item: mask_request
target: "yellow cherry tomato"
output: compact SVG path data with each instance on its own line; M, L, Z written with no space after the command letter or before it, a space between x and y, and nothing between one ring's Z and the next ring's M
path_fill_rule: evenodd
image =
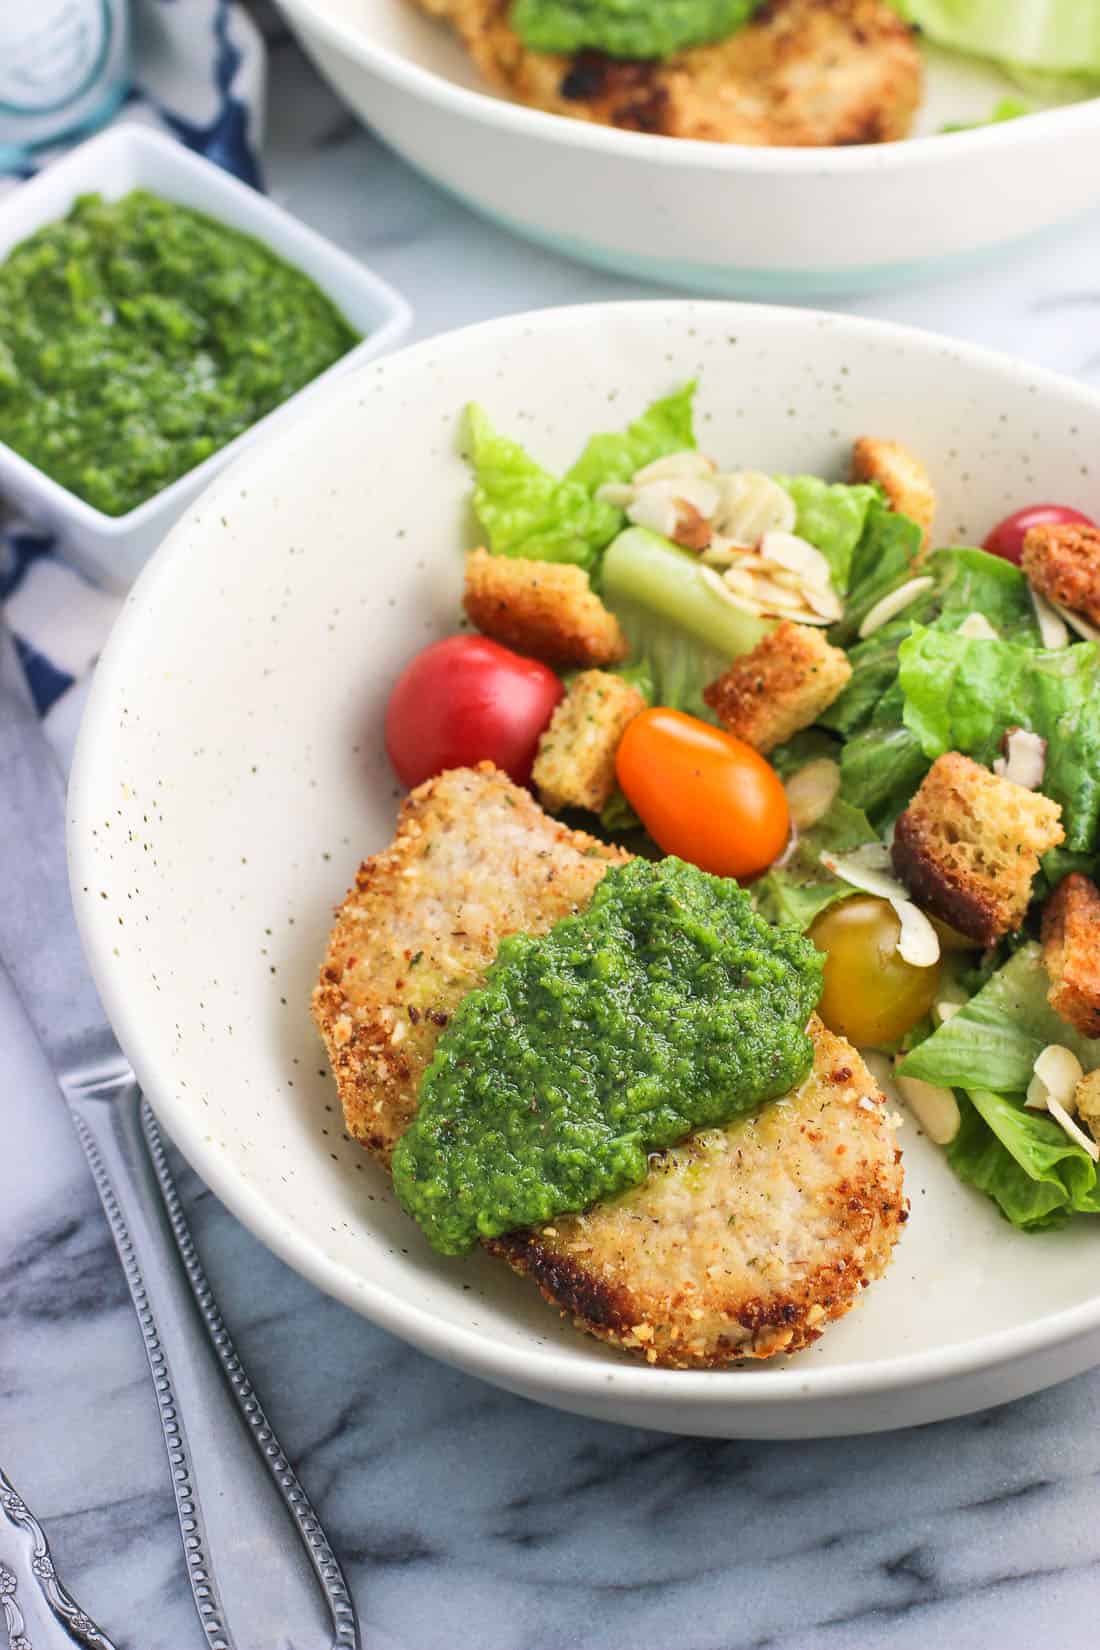
M659 707L643 711L629 723L618 748L615 767L621 789L660 848L709 872L728 877L749 877L764 871L783 851L789 835L789 809L783 785L772 767L749 745L720 729L677 710Z
M908 963L897 951L901 923L887 900L859 894L828 908L813 922L808 935L826 957L823 994L817 1011L828 1028L859 1046L880 1046L896 1042L929 1012L936 997L940 978L940 962L923 968Z

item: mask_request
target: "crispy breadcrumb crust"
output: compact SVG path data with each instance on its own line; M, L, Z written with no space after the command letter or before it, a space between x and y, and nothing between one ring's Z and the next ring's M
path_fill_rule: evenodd
M660 1156L645 1184L624 1196L537 1230L513 1233L488 1245L578 1326L629 1353L671 1367L709 1367L801 1349L854 1304L866 1284L883 1273L906 1216L900 1161L881 1097L855 1050L814 1021L815 1069L796 1093L725 1129L705 1131ZM393 846L365 863L337 918L312 1006L331 1058L349 1131L385 1164L415 1112L418 1085L443 1027L464 995L481 982L506 933L545 931L562 916L584 905L608 866L628 856L550 820L527 794L485 763L478 769L446 772L407 798Z
M482 979L504 935L519 930L539 934L586 903L608 865L629 858L624 852L552 821L530 796L487 762L476 769L453 769L415 789L404 801L392 846L364 862L338 913L313 999L313 1014L328 1050L349 1133L388 1164L394 1146L415 1113L417 1089L441 1029L471 986Z
M646 707L646 699L633 684L602 670L589 670L575 677L540 740L532 777L543 806L552 814L570 806L600 813L615 788L615 756L622 735L630 721Z
M876 482L881 486L893 511L906 516L920 527L922 534L919 559L923 559L930 546L937 502L930 476L919 459L900 443L865 436L854 443L850 478L855 482Z
M1100 529L1080 524L1072 523L1059 525L1040 525L1032 528L1025 534L1021 554L1021 565L1033 588L1049 600L1079 613L1096 625L1100 625Z
M816 1051L813 1070L797 1091L728 1128L701 1131L659 1157L644 1184L581 1215L560 1217L550 1226L497 1239L487 1245L538 1287L581 1330L666 1368L710 1368L802 1350L853 1306L866 1286L885 1271L907 1216L901 1165L882 1096L857 1052L814 1018L810 1025Z
M726 672L705 688L703 698L727 730L765 754L810 724L837 698L852 676L852 668L844 651L830 644L819 629L786 621L761 639L751 651L735 660Z
M530 656L561 666L596 666L620 662L627 655L627 644L617 620L592 590L587 573L579 566L489 554L483 547L466 555L464 606L467 616L481 633Z
M939 756L896 825L892 850L893 866L919 906L975 941L986 945L1019 927L1025 916L1040 856L1064 840L1059 804L996 775L959 752Z
M1063 880L1043 908L1041 933L1044 962L1051 981L1047 999L1060 1017L1088 1038L1100 1038L1100 892L1089 878L1079 873L1072 873Z
M452 24L485 79L516 100L553 113L627 129L716 142L755 145L812 146L874 143L905 137L922 94L922 64L914 33L884 0L769 0L749 23L726 40L681 52L663 61L616 60L590 50L570 57L528 50L509 23L512 0L416 0L423 10Z

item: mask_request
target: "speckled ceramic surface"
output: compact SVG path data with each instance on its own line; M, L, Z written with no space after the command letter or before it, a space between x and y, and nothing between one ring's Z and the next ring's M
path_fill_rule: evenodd
M924 47L925 95L911 139L901 143L810 149L770 149L682 140L609 128L527 108L502 98L484 81L450 30L426 16L409 0L277 0L302 43L347 103L409 161L462 199L543 245L626 275L719 295L787 299L824 298L927 280L1000 248L1007 254L1019 243L1100 200L1093 157L1100 128L1100 98L993 126L987 124L998 101L1021 91L990 63ZM979 129L943 135L945 123L979 123ZM1025 101L1040 110L1043 96L1031 85Z
M625 423L650 397L698 375L700 442L725 463L842 474L851 438L867 431L908 441L925 456L941 490L940 539L971 540L1007 509L1038 493L1100 510L1100 395L947 340L835 316L717 304L655 303L559 310L508 319L427 342L337 384L305 418L240 460L175 530L135 587L98 671L72 777L71 855L77 906L93 969L122 1041L162 1119L204 1178L256 1233L317 1284L419 1346L511 1389L582 1412L685 1432L767 1436L867 1430L928 1420L1011 1397L1100 1361L1100 1308L1093 1229L1024 1238L958 1182L911 1124L902 1131L913 1216L889 1276L811 1351L781 1365L715 1374L651 1371L574 1335L520 1281L485 1257L454 1263L434 1257L393 1201L383 1173L347 1140L307 1007L330 916L362 857L389 839L398 796L381 748L381 715L389 684L412 650L455 625L469 480L455 444L459 408L473 397L550 464L566 464L593 429Z

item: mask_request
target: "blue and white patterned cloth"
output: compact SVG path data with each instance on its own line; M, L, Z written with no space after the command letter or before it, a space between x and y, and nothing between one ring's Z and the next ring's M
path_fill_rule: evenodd
M263 42L254 24L232 0L132 0L135 26L134 86L115 118L156 126L254 186L261 186L259 151L262 133L265 64ZM58 558L54 538L5 513L0 500L0 598L40 713L53 724L65 744L80 694L75 690L101 649L119 607L119 598L97 589ZM39 151L32 164L0 176L0 195L66 151L66 146Z

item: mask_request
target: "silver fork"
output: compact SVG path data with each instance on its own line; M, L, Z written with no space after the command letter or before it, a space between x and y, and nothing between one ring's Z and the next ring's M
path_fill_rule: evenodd
M156 1125L88 979L67 889L62 784L0 616L0 839L4 844L4 885L0 905L0 998L20 1003L54 1068L109 1222L143 1334L167 1447L189 1581L210 1650L360 1650L355 1608L337 1559L242 1366L194 1247ZM0 1546L12 1552L0 1581L6 1616L17 1609L25 1624L10 1631L19 1650L58 1650L75 1645L111 1650L110 1642L60 1586L41 1529L6 1480L0 1487L0 1538L14 1524L20 1536ZM25 1625L32 1602L38 1614L37 1638L29 1638Z

